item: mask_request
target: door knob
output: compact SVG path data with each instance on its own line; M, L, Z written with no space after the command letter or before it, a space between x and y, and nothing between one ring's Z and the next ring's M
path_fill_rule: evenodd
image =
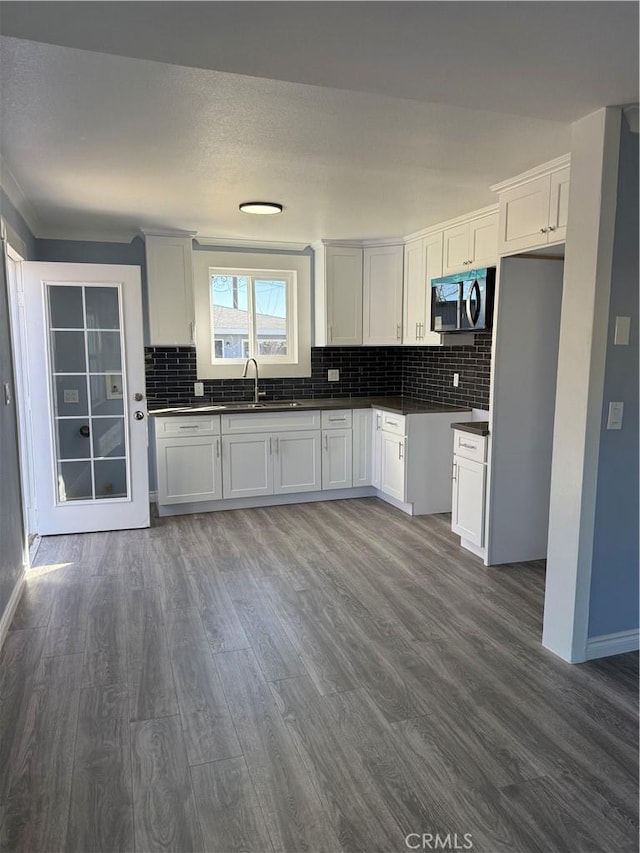
M81 436L86 438L90 436L90 429L88 425L84 425L79 428L79 433Z
M143 412L138 410L134 413L134 417L136 420L140 420L144 419L145 416Z

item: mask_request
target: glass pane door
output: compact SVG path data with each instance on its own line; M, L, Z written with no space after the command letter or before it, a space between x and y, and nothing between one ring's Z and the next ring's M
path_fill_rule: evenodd
M55 436L56 504L65 504L69 502L125 499L129 497L128 435L125 420L125 375L123 369L123 339L120 288L116 285L85 285L47 284L48 329L54 430Z

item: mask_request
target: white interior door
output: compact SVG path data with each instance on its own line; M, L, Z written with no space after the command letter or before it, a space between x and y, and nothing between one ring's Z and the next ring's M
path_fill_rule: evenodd
M140 269L130 266L25 262L20 265L20 282L24 291L30 395L29 405L32 424L37 532L44 535L149 527L148 454Z

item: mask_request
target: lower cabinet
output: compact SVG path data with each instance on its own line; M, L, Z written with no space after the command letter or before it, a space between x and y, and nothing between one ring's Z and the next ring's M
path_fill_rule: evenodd
M454 434L454 447L452 485L452 531L456 533L466 542L479 548L484 548L486 469L486 438L482 436L470 435L455 429Z
M486 465L454 456L454 469L452 499L452 531L456 533L473 544L482 547L484 543L485 491Z
M403 502L406 500L405 456L405 438L383 430L380 433L380 491Z
M352 421L353 467L353 487L372 486L372 469L373 455L372 448L373 434L372 427L374 412L370 409L354 409Z
M227 435L222 438L224 498L242 498L268 495L306 492L321 490L321 451L320 432L315 431Z
M353 487L352 429L329 429L322 432L322 488L326 490L348 488Z
M162 505L201 501L210 501L222 498L222 481L220 436L201 436L158 440L156 447L158 471L158 503Z

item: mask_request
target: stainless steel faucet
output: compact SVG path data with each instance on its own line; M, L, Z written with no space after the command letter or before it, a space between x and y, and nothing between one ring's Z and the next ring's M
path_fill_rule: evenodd
M258 383L259 379L259 371L258 364L255 358L248 358L245 363L243 371L242 378L247 378L247 374L249 365L252 361L255 367L254 388L254 403L258 403L259 399Z

